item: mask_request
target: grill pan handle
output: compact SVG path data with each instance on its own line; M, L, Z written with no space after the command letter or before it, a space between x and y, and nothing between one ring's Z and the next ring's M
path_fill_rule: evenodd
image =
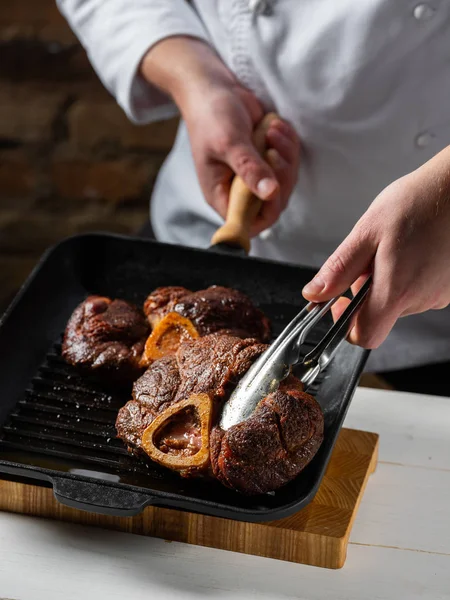
M134 516L142 512L145 507L152 503L153 498L149 495L124 489L118 489L107 484L81 481L68 478L57 478L52 478L53 490L54 496L60 503L72 508L110 516Z
M249 233L251 226L259 212L261 207L262 201L253 195L240 176L235 176L231 185L226 220L223 226L216 231L211 240L211 245L228 245L244 249L247 254L250 250L250 237ZM265 136L272 121L279 118L275 113L267 113L254 130L253 137L253 142L258 151L263 155L265 154L266 146Z

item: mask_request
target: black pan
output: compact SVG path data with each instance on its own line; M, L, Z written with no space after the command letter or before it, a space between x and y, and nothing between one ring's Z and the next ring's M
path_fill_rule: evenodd
M89 294L99 294L127 299L140 304L151 290L161 285L182 285L194 290L217 284L234 287L248 294L271 318L276 336L304 305L300 291L312 274L310 270L275 262L110 235L92 234L68 239L46 253L0 322L0 474L6 478L32 479L38 485L51 485L58 500L72 507L110 515L135 515L148 505L157 505L248 521L276 520L298 511L312 499L322 478L368 353L347 343L343 346L314 390L325 414L325 439L313 461L295 480L275 493L247 498L214 482L183 479L163 468L147 465L128 455L120 441L115 438L114 424L117 411L129 398L129 390L107 389L97 381L84 379L60 359L60 340L66 323L75 306Z

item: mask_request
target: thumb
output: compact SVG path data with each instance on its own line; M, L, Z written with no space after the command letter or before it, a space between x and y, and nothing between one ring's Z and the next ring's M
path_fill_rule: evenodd
M321 302L328 300L347 291L360 275L369 271L376 252L376 242L368 236L361 236L356 228L344 241L327 260L313 279L303 289L303 295L308 301Z
M280 189L279 184L273 170L262 158L250 142L234 145L228 152L226 158L229 165L236 174L240 176L249 189L258 197L262 200L271 200L278 196Z

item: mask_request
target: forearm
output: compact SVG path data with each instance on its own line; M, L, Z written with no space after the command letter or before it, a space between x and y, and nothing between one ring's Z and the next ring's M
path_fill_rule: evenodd
M148 82L154 85L172 97L182 113L188 97L193 89L199 94L206 93L211 87L212 83L231 87L237 83L235 76L222 61L210 45L201 40L186 36L174 36L161 41L150 49L143 59L140 68L141 76Z
M450 202L450 147L449 145L425 163L414 172L413 175L417 181L419 186L425 181L428 183L426 193L429 194L431 188L434 190L439 201L436 210L442 202Z

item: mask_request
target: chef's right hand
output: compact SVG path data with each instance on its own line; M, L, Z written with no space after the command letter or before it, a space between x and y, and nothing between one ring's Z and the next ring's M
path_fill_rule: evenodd
M225 219L231 182L235 174L239 175L255 195L265 202L251 232L252 237L273 225L286 207L298 175L300 154L300 142L294 129L286 122L280 119L272 122L266 135L267 157L269 164L263 160L252 143L252 134L255 126L264 116L263 108L253 93L239 83L231 72L208 45L198 40L180 36L166 39L152 48L143 61L141 71L145 78L160 87L171 95L179 108L187 127L199 181L206 200Z

